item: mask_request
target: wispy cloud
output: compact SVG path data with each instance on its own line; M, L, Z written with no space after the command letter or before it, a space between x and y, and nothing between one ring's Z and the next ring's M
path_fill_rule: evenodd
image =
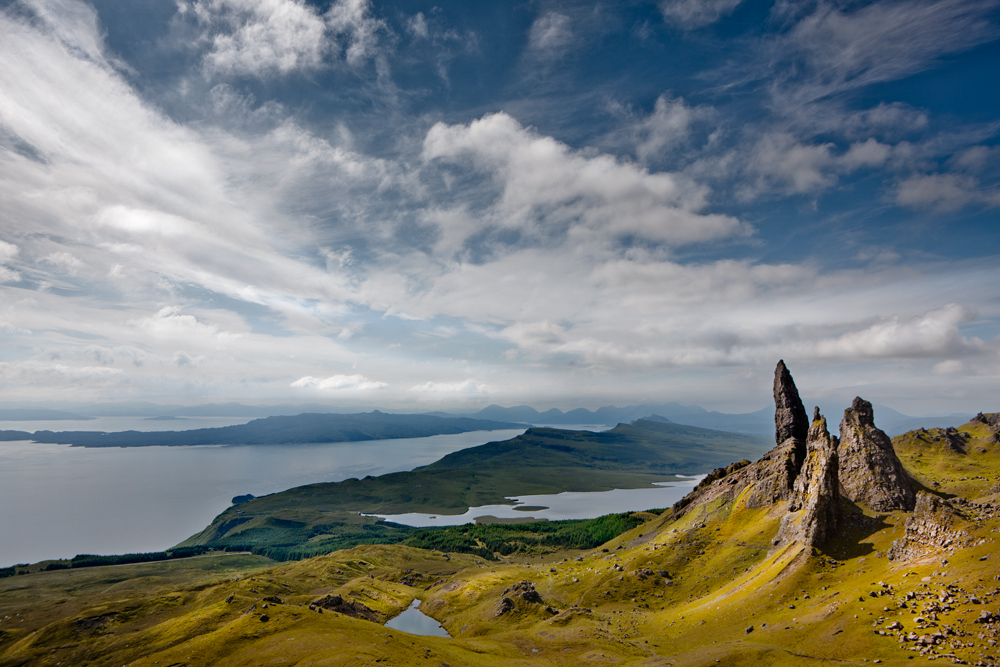
M663 0L660 4L660 9L666 21L687 29L694 29L708 25L731 13L741 4L742 0Z

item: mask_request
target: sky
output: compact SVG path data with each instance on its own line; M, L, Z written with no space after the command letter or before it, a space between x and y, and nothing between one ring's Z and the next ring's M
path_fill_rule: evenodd
M1000 0L756 1L740 0L422 2L357 0L8 0L0 3L0 402L95 401L318 403L418 411L526 404L543 409L676 401L735 413L768 406L774 363L784 358L805 396L847 403L854 394L914 415L1000 409Z

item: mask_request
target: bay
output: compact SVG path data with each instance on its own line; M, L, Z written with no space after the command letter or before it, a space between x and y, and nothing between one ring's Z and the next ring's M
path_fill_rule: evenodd
M239 495L248 493L259 496L306 484L403 471L433 462L451 452L520 435L523 430L498 430L415 438L355 442L279 445L89 448L16 441L0 443L0 567L58 558L69 558L81 553L110 554L156 551L175 545L204 528ZM113 418L83 422L45 422L30 430L140 430L162 430L166 424L171 431L247 422L243 419L193 418L184 422ZM24 422L3 422L0 427L25 431Z

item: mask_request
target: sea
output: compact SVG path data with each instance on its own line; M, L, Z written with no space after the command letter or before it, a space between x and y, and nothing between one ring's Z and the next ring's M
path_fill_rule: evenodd
M498 430L414 438L339 443L102 448L90 448L22 441L0 442L0 567L85 554L116 554L157 551L171 547L202 530L240 494L264 495L306 484L335 481L407 470L434 462L448 453L490 442L506 440L521 434L524 430ZM160 421L132 418L109 417L85 421L0 421L0 430L39 430L68 431L183 430L247 423L248 419L206 418ZM591 499L576 498L569 506L588 508L585 514L597 516L615 511L633 511L665 506L661 499L635 497L633 503L600 502L598 494L583 494ZM551 508L538 518L578 518L559 514L558 508L564 504L557 497L530 497L530 505ZM429 525L447 525L440 519L401 518L401 522ZM566 428L600 431L608 427L599 425L574 425ZM503 506L489 508L489 514L503 514ZM525 512L507 511L523 518Z

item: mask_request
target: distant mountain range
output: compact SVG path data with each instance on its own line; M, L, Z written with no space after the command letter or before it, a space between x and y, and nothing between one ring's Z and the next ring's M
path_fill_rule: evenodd
M621 407L606 406L593 411L581 408L566 412L556 409L540 412L529 406L524 405L505 408L494 404L470 416L477 418L507 420L530 423L536 425L614 425L651 417L675 423L724 431L769 436L774 434L774 408L770 407L753 412L732 414L706 410L698 406L685 406L675 402L660 404L644 404ZM971 414L955 414L937 417L911 417L887 407L875 405L874 409L877 426L891 436L919 428L941 428L964 424L971 418ZM838 424L847 405L840 407L819 405L823 414L830 415L831 423Z
M195 429L180 431L125 431L121 432L69 431L65 432L37 431L33 433L22 431L0 431L0 440L30 440L43 443L70 444L75 446L98 447L174 446L220 444L282 444L363 441L377 439L412 438L473 431L527 428L525 424L480 419L421 415L390 414L374 411L369 413L347 414L303 414L295 416L277 416L254 420L246 424L224 427Z
M608 406L592 410L580 408L567 411L552 409L541 412L528 405L508 407L493 405L474 413L428 412L428 416L447 418L461 417L554 426L604 425L613 426L619 423L628 423L655 415L674 423L725 431L768 436L773 434L773 407L746 413L727 413L706 410L696 405L685 406L675 402L657 404L649 403L620 407ZM262 418L306 414L355 414L375 408L347 408L318 404L274 405L248 405L237 403L216 403L191 406L165 405L142 402L121 402L117 403L75 403L59 404L56 410L28 404L9 404L0 410L0 421L86 420L96 417L143 417L161 420L188 417ZM972 417L972 413L957 413L941 416L913 417L884 406L875 404L875 423L891 436L919 428L942 428L964 424ZM837 423L847 405L821 404L821 411L830 417L832 423Z

